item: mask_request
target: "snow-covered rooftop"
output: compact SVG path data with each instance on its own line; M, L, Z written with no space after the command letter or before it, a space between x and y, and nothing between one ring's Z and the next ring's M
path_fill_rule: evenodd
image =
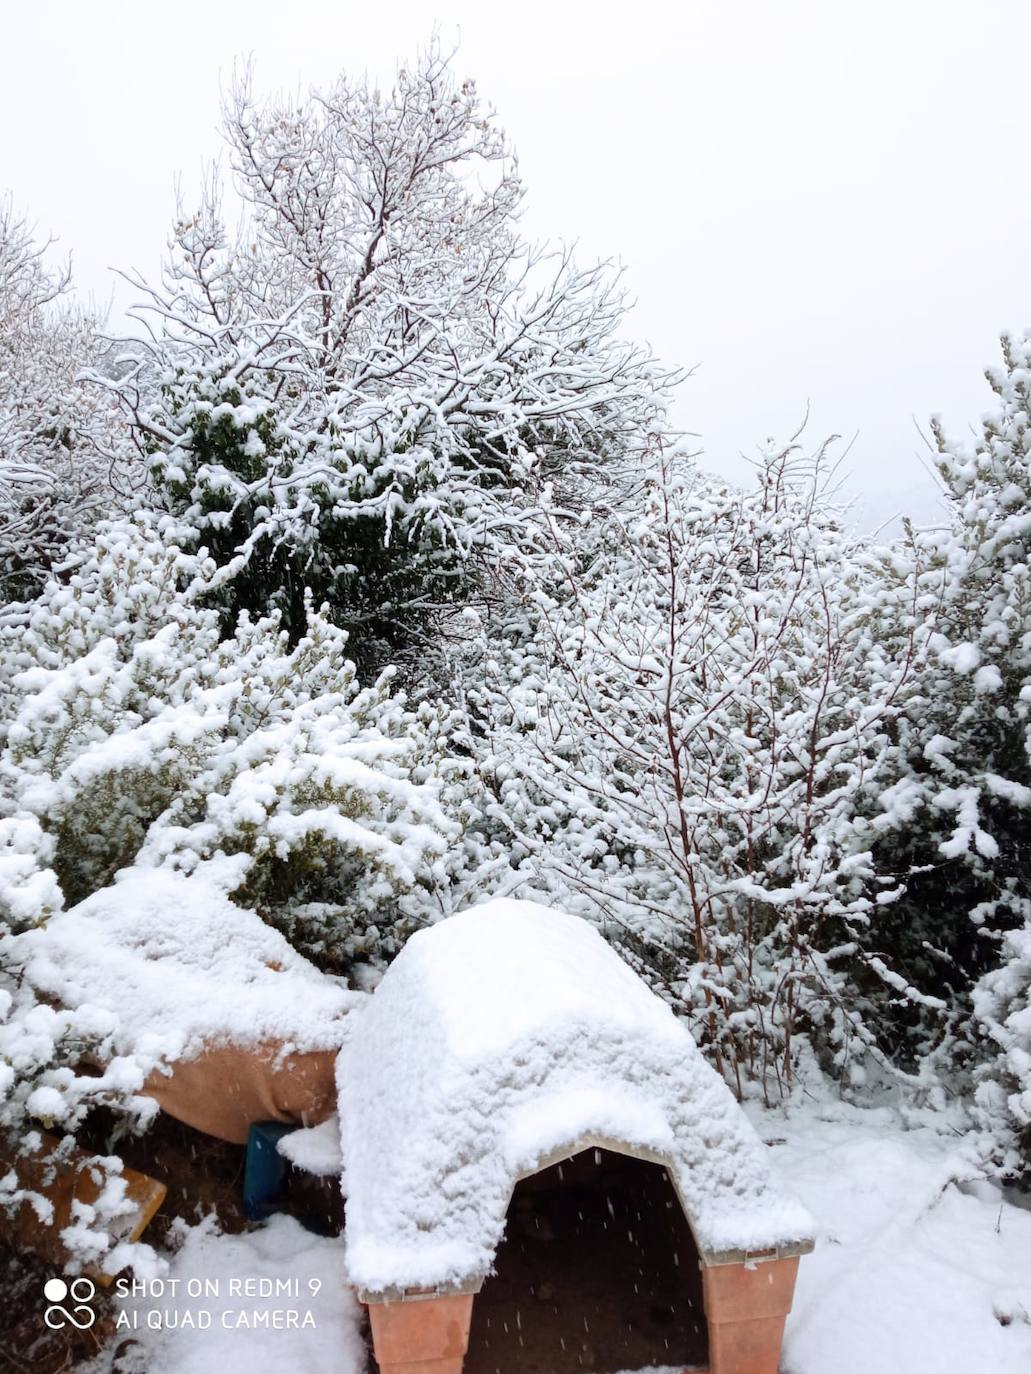
M704 1261L775 1247L808 1249L813 1227L807 1211L775 1186L761 1143L721 1078L705 1061L683 1023L649 990L585 921L529 902L496 899L413 935L352 1027L338 1062L349 1275L365 1293L383 1294L410 1287L472 1288L489 1272L515 1181L594 1143L666 1163L680 1195Z

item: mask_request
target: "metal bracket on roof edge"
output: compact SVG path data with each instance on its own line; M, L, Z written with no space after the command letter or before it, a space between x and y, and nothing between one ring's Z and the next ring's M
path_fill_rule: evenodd
M812 1239L753 1250L739 1249L720 1251L701 1257L701 1268L714 1267L723 1265L738 1264L751 1265L794 1257L809 1253L814 1249L815 1243Z
M451 1296L475 1294L480 1291L483 1283L483 1275L462 1284L441 1285L426 1287L413 1286L405 1287L395 1287L374 1291L361 1288L357 1289L358 1300L365 1304L372 1304L392 1302L416 1302Z

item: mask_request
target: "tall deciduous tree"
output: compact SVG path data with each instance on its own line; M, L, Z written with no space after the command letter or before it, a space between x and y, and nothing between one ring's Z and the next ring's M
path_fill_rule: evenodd
M743 492L720 485L662 454L637 515L610 517L589 558L571 544L557 554L550 584L530 586L525 632L488 651L481 707L487 718L481 768L495 788L494 821L508 824L542 881L577 897L691 1018L723 1070L736 1080L790 1078L797 1033L814 1032L829 1055L858 1075L864 1053L881 1054L851 980L857 958L886 995L922 997L871 951L870 929L891 888L875 874L869 850L876 833L857 811L857 797L876 782L891 747L888 730L923 651L920 625L914 625L905 651L894 659L879 648L883 606L877 571L819 497L819 476L789 451L768 453L753 489Z

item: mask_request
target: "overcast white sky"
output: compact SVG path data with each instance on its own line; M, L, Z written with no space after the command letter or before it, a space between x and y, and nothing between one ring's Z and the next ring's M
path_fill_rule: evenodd
M444 41L459 43L458 66L495 105L518 150L529 193L525 224L530 237L579 240L581 257L619 257L637 302L631 326L665 361L698 368L679 401L677 421L699 434L710 466L738 475L758 439L789 434L811 401L810 437L859 433L847 462L864 524L904 511L932 520L937 504L914 423L937 411L959 432L990 404L982 366L996 360L998 332L1031 324L1031 202L1027 172L1031 4L1017 0L681 0L677 5L549 3L315 3L305 0L152 4L51 2L5 9L0 54L0 185L72 254L79 286L121 310L131 299L113 284L112 265L155 270L173 211L175 178L196 187L204 160L218 153L219 85L239 56L254 53L258 87L279 89L326 82L344 66L390 80L396 61L424 43L435 21Z

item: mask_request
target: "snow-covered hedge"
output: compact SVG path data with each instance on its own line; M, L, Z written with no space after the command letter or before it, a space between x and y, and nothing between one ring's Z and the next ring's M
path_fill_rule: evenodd
M973 440L952 441L937 421L932 428L950 521L947 529L913 535L910 545L925 557L925 573L913 577L914 597L908 614L925 619L932 631L926 662L897 722L894 755L885 771L875 857L880 870L896 872L906 889L883 928L884 955L909 979L942 1001L946 1031L950 1081L965 1093L975 1087L980 1124L990 1126L991 1152L1005 1173L1031 1165L1028 1106L1031 1089L1031 1032L1028 1021L1028 943L1031 926L1031 849L1026 841L1031 810L1031 338L1003 338L1003 363L986 374L997 399ZM889 1003L878 1012L902 1053L923 1056L934 1038Z

